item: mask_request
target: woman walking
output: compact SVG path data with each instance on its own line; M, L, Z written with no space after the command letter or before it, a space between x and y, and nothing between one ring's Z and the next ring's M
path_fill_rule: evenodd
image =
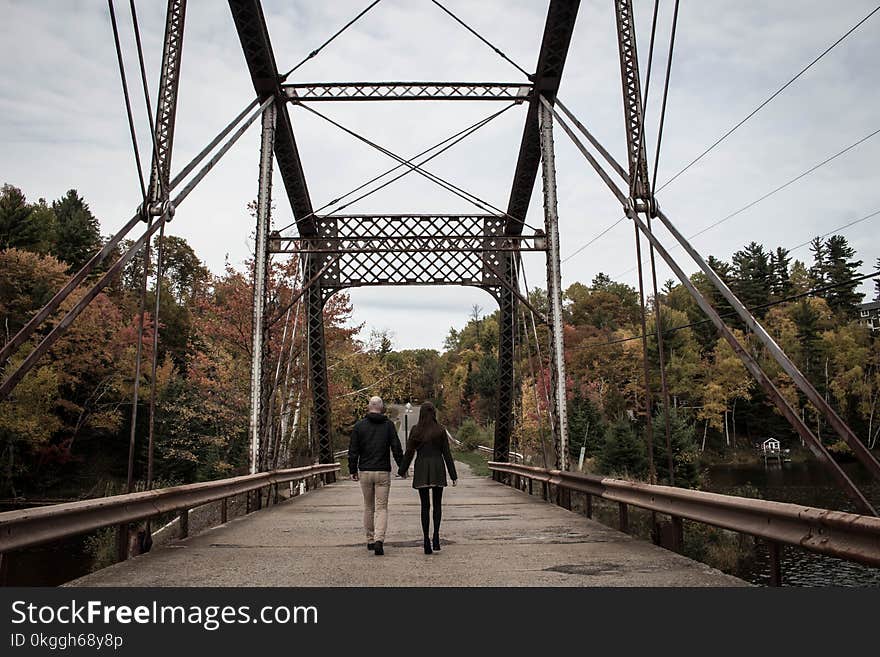
M457 475L450 449L446 429L436 421L436 410L433 404L427 402L421 405L418 423L413 428L407 441L404 457L399 467L399 475L405 477L414 456L416 457L413 478L413 488L418 489L421 505L421 521L424 539L424 553L429 554L440 549L439 531L442 515L442 498L443 488L447 485L446 472L447 468L454 487L457 481ZM431 514L430 504L433 503L433 541L429 540L429 522Z

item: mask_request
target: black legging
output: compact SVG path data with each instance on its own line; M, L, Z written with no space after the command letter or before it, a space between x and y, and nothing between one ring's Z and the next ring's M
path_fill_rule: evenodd
M418 488L421 504L421 520L424 537L427 541L429 534L430 501L429 490L433 495L433 524L434 534L438 534L442 516L442 501L443 487L436 486L431 488L426 487Z

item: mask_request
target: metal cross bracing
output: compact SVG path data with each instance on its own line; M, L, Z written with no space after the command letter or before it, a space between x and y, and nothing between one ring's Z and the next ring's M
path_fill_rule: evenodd
M320 286L331 294L345 288L376 285L468 285L485 288L494 294L500 284L496 271L504 267L505 254L517 250L541 250L534 247L518 245L526 238L512 240L503 234L504 218L494 215L333 215L316 217L320 237L301 240L290 238L276 238L274 252L304 253L313 258L316 265L336 256L320 279Z
M469 82L339 82L329 83L285 84L282 89L291 102L352 101L413 100L463 100L508 101L524 102L530 98L532 91L532 85L523 83Z

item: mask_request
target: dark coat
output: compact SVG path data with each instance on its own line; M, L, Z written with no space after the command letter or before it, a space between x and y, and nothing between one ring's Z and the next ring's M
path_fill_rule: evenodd
M351 436L348 459L349 471L353 475L360 471L391 471L390 454L393 454L395 462L400 466L402 458L402 449L395 425L382 413L368 413L365 418L360 420L355 424Z
M399 474L404 477L413 458L416 457L413 475L413 488L447 486L446 473L447 468L452 481L458 480L457 474L451 453L448 439L445 428L436 422L424 424L417 424L412 430L408 439L403 461L399 466Z

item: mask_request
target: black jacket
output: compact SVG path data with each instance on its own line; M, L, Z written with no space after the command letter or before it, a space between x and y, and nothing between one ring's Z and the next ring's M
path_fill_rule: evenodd
M416 460L414 468L412 484L413 488L432 487L443 487L447 485L446 474L447 469L453 481L458 479L445 428L436 422L426 425L419 424L414 427L407 442L403 463L399 463L399 475L404 476L415 455Z
M399 466L402 460L402 449L395 425L383 414L379 413L368 413L366 417L356 423L351 435L348 460L349 472L354 475L359 471L391 471L391 463L389 453L393 454L395 461Z

